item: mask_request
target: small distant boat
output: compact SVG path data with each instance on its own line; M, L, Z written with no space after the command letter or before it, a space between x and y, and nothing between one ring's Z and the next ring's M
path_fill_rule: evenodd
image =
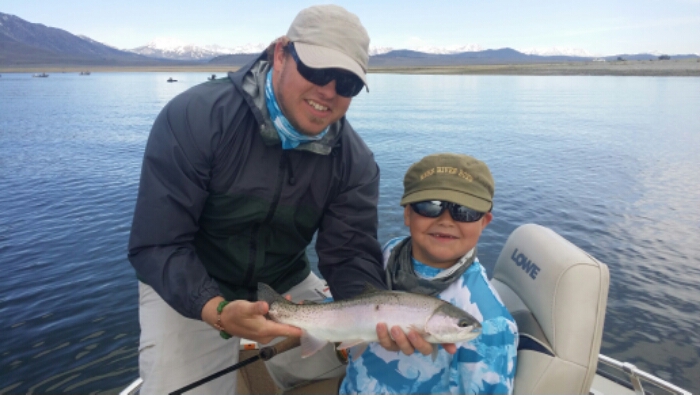
M177 80L172 78L171 76L170 78L166 81L170 83L173 82L177 82Z
M82 71L78 74L81 75L90 75L90 71Z
M212 74L211 77L206 78L211 81L211 80L215 80L216 79L216 75L214 74Z
M40 73L42 74L34 74L33 77L44 78L48 77L49 75L45 73Z

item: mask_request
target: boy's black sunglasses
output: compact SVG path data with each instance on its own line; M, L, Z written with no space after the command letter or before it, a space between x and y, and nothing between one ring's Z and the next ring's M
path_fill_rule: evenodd
M334 80L336 81L335 88L338 95L349 98L358 95L364 86L363 81L357 76L348 71L332 68L312 68L305 65L300 59L294 47L294 43L290 42L287 47L290 54L297 64L297 70L302 77L314 84L320 86L324 86Z
M486 213L480 212L461 205L450 202L433 200L411 203L410 205L413 211L422 216L432 218L437 218L446 210L448 210L453 220L460 222L475 222L481 219Z

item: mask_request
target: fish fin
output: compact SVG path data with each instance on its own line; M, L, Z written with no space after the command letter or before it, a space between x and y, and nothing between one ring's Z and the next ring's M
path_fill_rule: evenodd
M367 282L365 282L363 290L361 293L361 295L366 294L372 294L374 293L384 291Z
M363 354L367 348L369 344L370 343L364 342L359 344L354 348L353 349L353 355L359 356Z
M270 305L277 302L285 304L290 304L290 302L283 297L272 288L268 285L263 283L258 283L258 288L257 297L258 301L265 301Z
M433 348L431 355L432 363L433 361L434 363L437 358L439 349L439 345L435 344L432 344Z
M353 359L355 359L364 353L367 348L369 343L363 340L353 340L349 341L346 341L339 344L336 348L339 350L344 350L348 349L349 353Z
M365 340L359 339L354 339L352 340L348 340L344 341L337 346L336 348L340 350L344 350L367 342Z
M302 358L308 357L314 354L324 347L329 341L324 340L314 337L304 330L301 337L301 352Z

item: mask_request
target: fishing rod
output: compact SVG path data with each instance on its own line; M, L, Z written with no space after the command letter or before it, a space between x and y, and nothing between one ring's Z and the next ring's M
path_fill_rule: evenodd
M219 371L170 393L169 395L180 395L210 381L261 359L265 362L277 355L294 348L300 346L300 338L296 337L289 337L284 340L274 345L263 347L258 354L237 363L229 367Z

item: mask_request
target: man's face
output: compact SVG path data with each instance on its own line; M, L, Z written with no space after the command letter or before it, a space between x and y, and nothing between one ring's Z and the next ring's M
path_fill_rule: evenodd
M409 227L412 241L412 252L415 259L429 266L441 269L449 268L459 259L476 246L483 229L489 224L493 217L491 213L487 213L479 220L475 222L460 222L453 220L447 209L437 218L424 217L414 211L409 204L404 207L404 224Z
M283 54L283 43L277 43L274 51L273 89L280 108L288 120L299 132L311 136L318 135L328 126L343 117L349 108L352 99L337 95L335 88L335 80L324 86L318 86L308 81L298 73L295 60L291 56Z

